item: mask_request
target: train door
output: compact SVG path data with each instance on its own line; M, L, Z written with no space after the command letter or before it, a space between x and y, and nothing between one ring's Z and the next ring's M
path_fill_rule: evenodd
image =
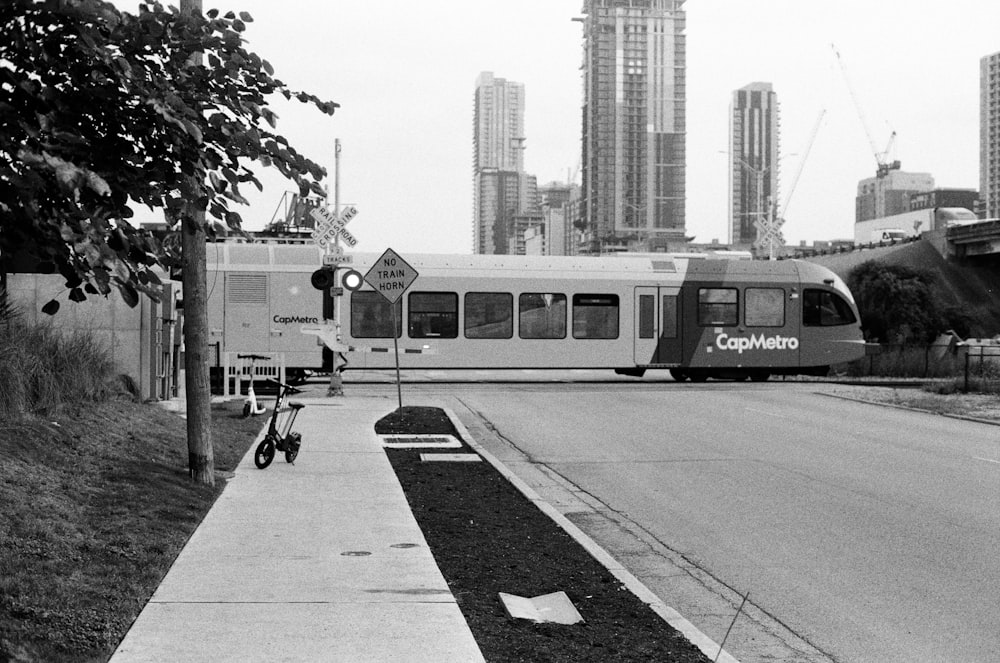
M262 353L269 352L270 328L268 274L260 272L225 272L224 327L224 349L229 352L250 353Z
M682 360L681 292L680 288L672 287L640 286L635 289L635 321L634 360L637 365L659 365L672 366L679 365Z

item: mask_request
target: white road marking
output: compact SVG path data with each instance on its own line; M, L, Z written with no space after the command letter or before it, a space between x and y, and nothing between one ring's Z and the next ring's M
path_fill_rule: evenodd
M973 457L974 459L982 461L996 464L1000 464L1000 460L984 458L980 457Z

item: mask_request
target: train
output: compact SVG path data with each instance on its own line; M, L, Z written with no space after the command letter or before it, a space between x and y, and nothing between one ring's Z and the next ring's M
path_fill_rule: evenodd
M863 358L866 354L859 313L850 291L837 275L818 264L797 260L768 261L721 258L708 254L655 254L590 257L487 255L402 255L418 276L393 303L367 283L345 287L341 278L349 272L359 282L380 256L358 253L339 266L330 287L313 288L314 275L323 268L323 250L306 244L220 242L208 245L208 268L210 343L216 348L216 373L237 354L264 353L281 357L290 381L342 366L345 371L393 368L398 357L402 369L609 369L618 374L641 377L648 369L666 369L675 380L700 382L711 379L764 381L775 375L826 375L832 367Z

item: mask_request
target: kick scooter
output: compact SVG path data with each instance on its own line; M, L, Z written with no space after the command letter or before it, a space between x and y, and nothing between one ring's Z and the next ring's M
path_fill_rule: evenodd
M255 393L254 386L254 380L255 376L254 367L255 360L269 360L270 357L252 354L241 354L236 356L240 359L250 359L250 374L247 398L243 407L243 417L256 416L266 412L266 407L258 404Z

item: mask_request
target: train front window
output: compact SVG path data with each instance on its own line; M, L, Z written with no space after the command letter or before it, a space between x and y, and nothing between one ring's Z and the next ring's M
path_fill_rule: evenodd
M574 294L573 299L573 337L579 339L613 339L619 336L619 299L617 295Z
M510 339L513 335L513 297L510 293L470 292L465 295L464 309L465 317L465 337L471 339Z
M414 292L409 295L408 320L408 334L410 338L458 338L458 294L451 292Z
M782 327L785 322L785 297L783 289L775 288L747 288L745 292L745 324L749 327Z
M803 325L808 326L836 326L856 323L857 319L849 303L842 297L836 293L824 290L806 289L803 294Z
M387 299L375 291L356 291L351 293L350 304L350 321L351 337L356 338L392 338L393 328L393 312ZM395 303L396 337L401 337L402 315L401 299Z
M699 288L698 293L698 325L703 326L732 326L738 324L738 290L731 288Z
M547 293L524 293L519 296L519 337L525 339L561 339L566 337L566 325L567 303L565 294Z

